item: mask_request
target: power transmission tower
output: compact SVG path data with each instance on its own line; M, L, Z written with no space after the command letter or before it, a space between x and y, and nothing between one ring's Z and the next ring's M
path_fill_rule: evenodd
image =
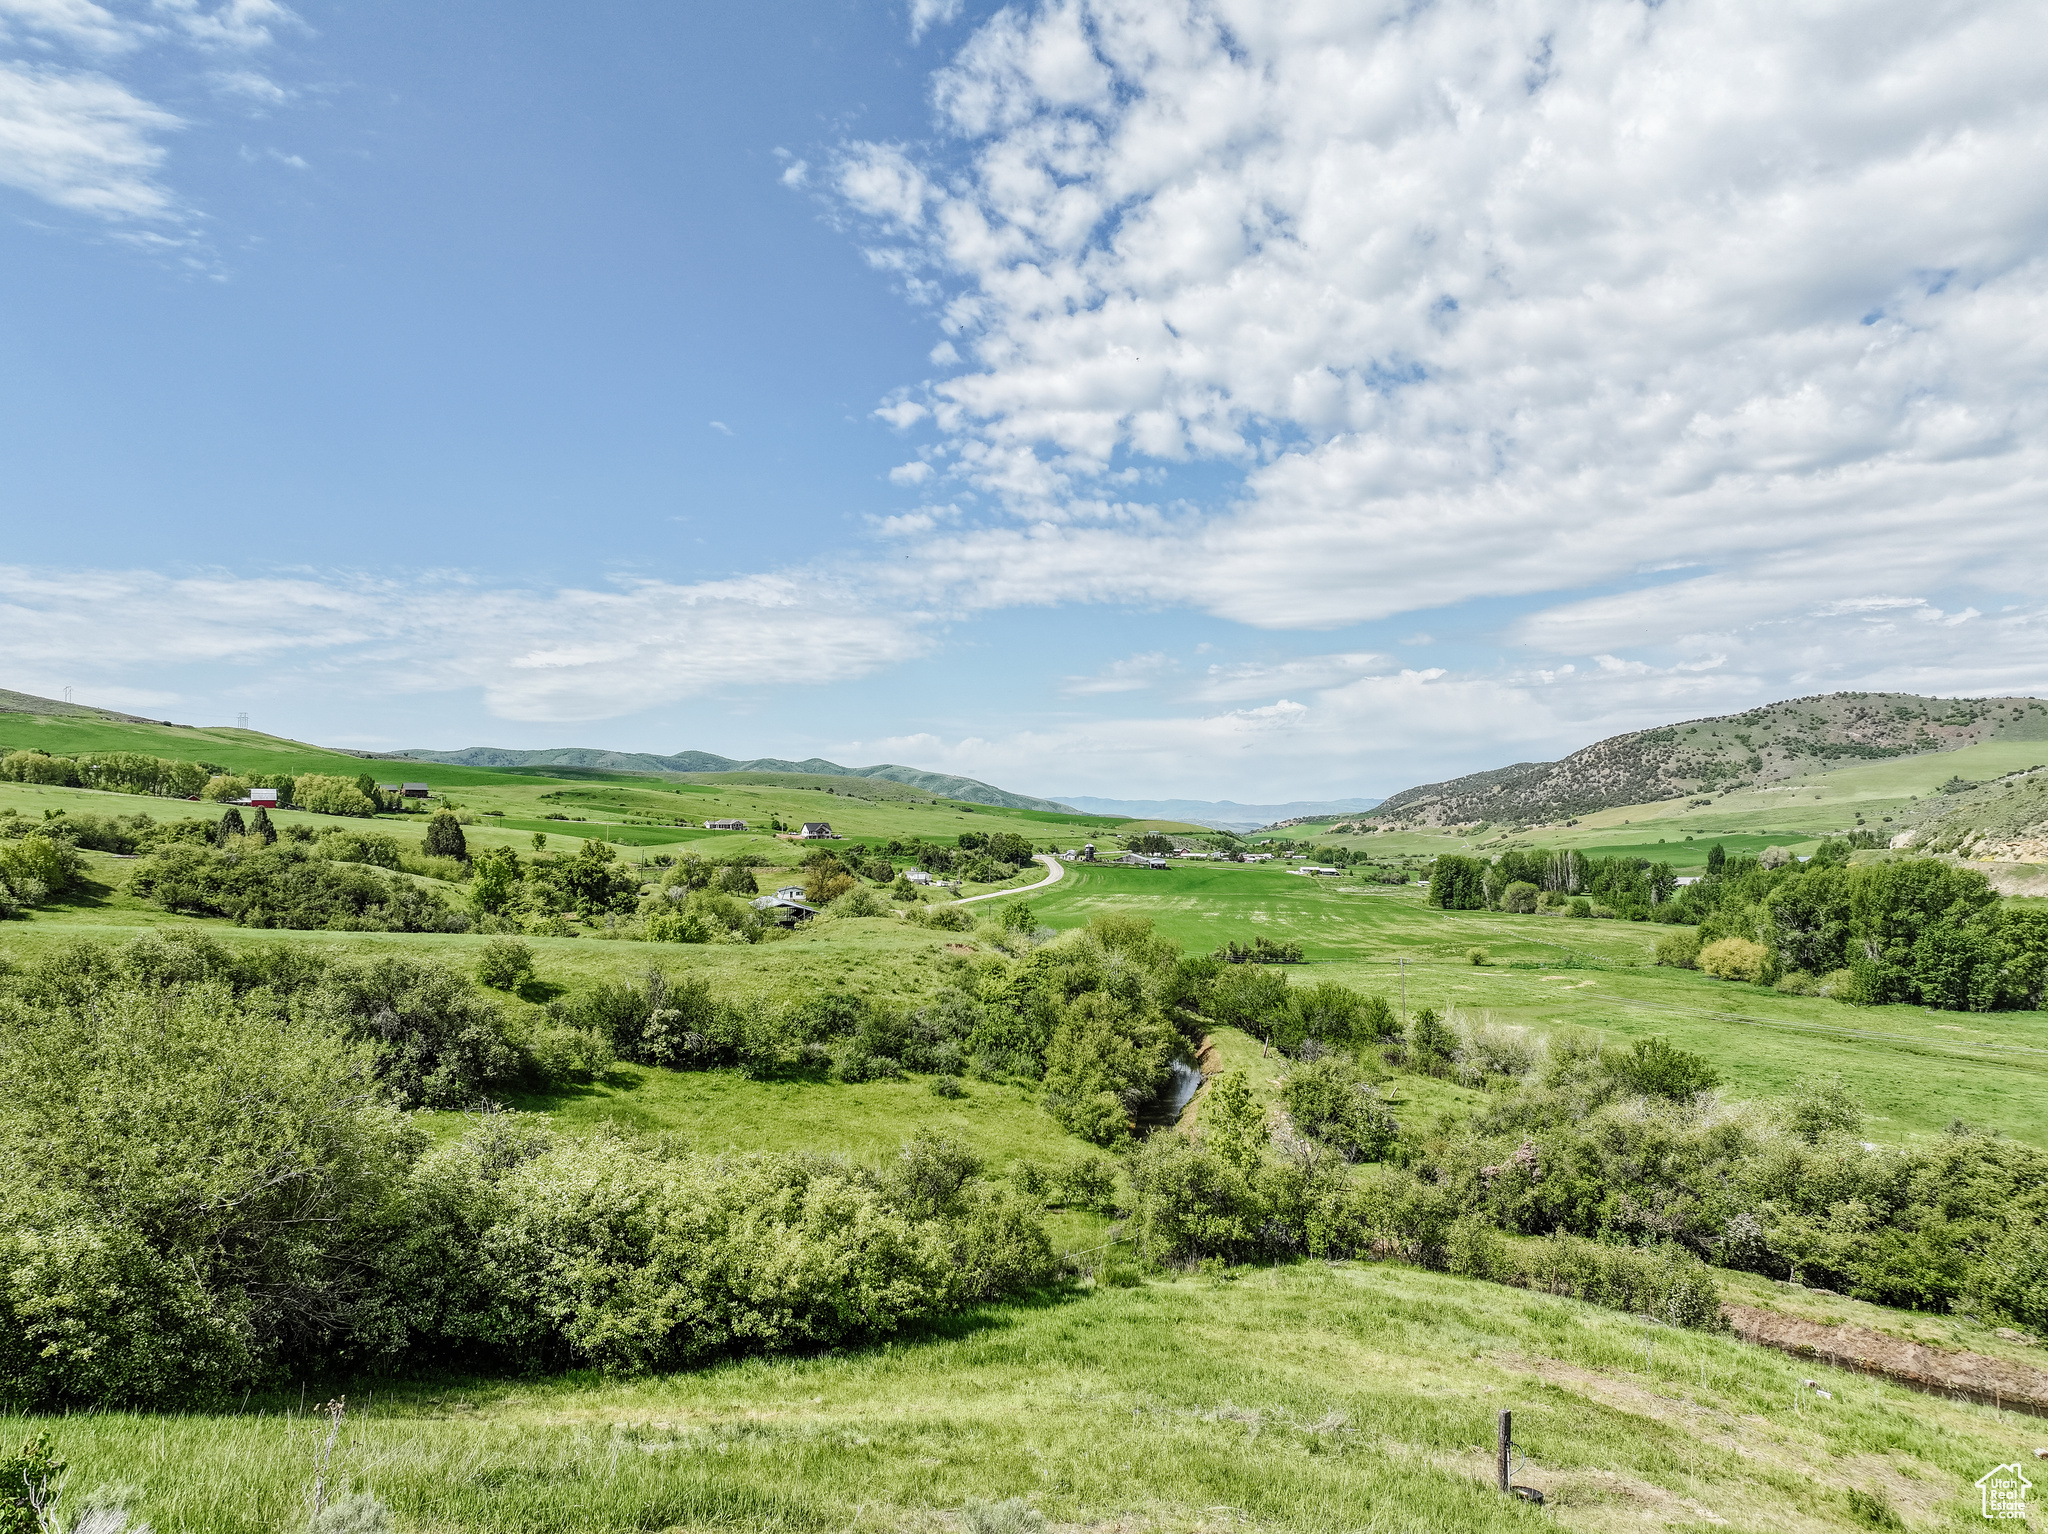
M244 729L248 729L249 715L245 712L241 712L237 714L237 728Z

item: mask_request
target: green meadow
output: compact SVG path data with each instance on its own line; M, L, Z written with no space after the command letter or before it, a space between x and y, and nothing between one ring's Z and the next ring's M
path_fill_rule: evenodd
M2039 1422L1594 1306L1392 1264L1361 1262L1147 1273L1126 1264L1122 1228L1097 1213L1054 1209L1047 1232L1083 1276L1033 1300L977 1308L882 1343L628 1379L591 1374L304 1381L212 1413L97 1412L16 1421L56 1437L79 1492L114 1486L158 1534L262 1534L303 1528L327 1396L348 1393L329 1480L376 1490L405 1531L853 1530L1029 1534L1037 1528L1150 1531L1734 1528L1802 1531L1975 1526L1974 1477L2040 1443ZM1654 965L1660 924L1430 909L1420 888L1295 875L1282 866L1178 863L1163 872L1076 863L1058 884L1025 894L1034 923L1069 931L1104 915L1139 915L1190 954L1261 936L1301 944L1305 962L1278 970L1293 986L1331 980L1464 1022L1629 1042L1657 1035L1711 1060L1733 1099L1776 1097L1812 1075L1838 1074L1870 1112L1863 1132L1882 1144L1925 1144L1956 1119L2048 1146L2048 1020L2038 1013L1963 1014L1842 1006ZM803 850L759 832L706 833L702 819L827 819L857 843L1015 829L1038 845L1105 839L1114 821L967 805L864 780L688 781L363 763L260 736L47 720L94 737L38 736L51 750L168 750L148 732L206 741L205 758L252 771L360 770L435 782L473 815L472 848L611 841L653 876L655 855L755 851L786 869ZM507 1100L575 1135L654 1135L703 1154L806 1150L884 1165L920 1130L970 1147L997 1174L1096 1154L1047 1116L1036 1085L975 1079L943 1098L926 1076L849 1083L803 1067L768 1076L620 1065L593 1082ZM502 1006L539 1013L554 996L647 974L706 978L721 995L795 998L833 991L910 1006L968 978L996 934L936 931L890 917L829 920L762 944L657 944L585 934L528 938L535 977ZM126 891L135 861L94 852L88 889L0 927L0 962L25 965L80 937L114 945L151 930L197 929L233 947L289 942L332 956L427 955L471 971L490 939L476 934L257 931L163 912ZM1876 808L1931 788L1924 761L1845 768L1808 813L1787 794L1667 814L1617 813L1522 839L1697 864L1715 839L1734 852L1809 841L1852 802ZM1918 1318L1731 1274L1725 1296L2037 1361L2040 1351L1963 1317ZM1381 1085L1386 1109L1414 1128L1449 1126L1488 1101L1481 1089L1402 1072ZM0 783L0 810L215 816L217 807ZM1285 1066L1252 1036L1219 1025L1204 1042L1204 1067L1244 1071L1256 1101L1277 1112ZM1541 1509L1492 1491L1494 1417L1516 1412L1516 1481L1544 1493ZM1489 836L1408 833L1342 839L1387 854L1453 850ZM469 1127L470 1114L419 1112L416 1122L441 1141ZM2001 757L1956 752L1942 767L1984 777ZM376 829L417 838L424 816L389 816ZM360 825L281 810L279 825ZM21 745L26 722L0 717L0 744Z
M972 1527L1184 1531L1259 1529L1465 1534L1558 1527L1590 1531L1729 1528L1797 1533L1870 1528L1873 1505L1912 1529L1976 1526L1974 1480L1992 1465L2030 1458L2040 1423L2023 1415L1932 1397L1711 1334L1676 1330L1579 1303L1389 1265L1310 1264L1074 1290L1036 1302L984 1308L892 1344L810 1357L747 1361L652 1378L384 1382L354 1391L329 1464L329 1485L374 1487L407 1530L499 1534L640 1530L951 1531ZM327 1420L296 1393L248 1400L229 1413L168 1416L104 1411L40 1424L59 1433L80 1487L120 1485L157 1531L260 1534L301 1526ZM1514 1481L1543 1493L1541 1509L1492 1490L1496 1412L1514 1412Z

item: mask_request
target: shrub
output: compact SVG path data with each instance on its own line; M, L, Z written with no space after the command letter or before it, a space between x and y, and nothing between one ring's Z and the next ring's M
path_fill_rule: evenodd
M374 1349L365 1265L342 1255L360 1247L418 1143L417 1133L370 1099L362 1051L270 1008L242 1008L226 986L210 982L172 989L100 988L87 1004L0 1008L0 1161L27 1174L0 1181L0 1392L30 1402L165 1404L214 1400L295 1358L316 1355L360 1323Z
M496 1004L471 988L467 980L453 969L430 961L392 956L339 962L328 971L310 1002L312 1013L343 1036L369 1046L376 1076L402 1106L441 1108L473 1107L484 1088L512 1086L536 1074L512 1041Z
M1595 913L1592 903L1583 897L1575 897L1569 903L1566 913L1569 918L1592 918Z
M873 890L864 886L854 886L836 898L826 910L826 914L836 918L867 918L889 915L889 908L885 900Z
M933 1095L946 1099L957 1099L966 1096L966 1088L958 1077L948 1074L942 1074L932 1078L929 1084L929 1089Z
M1807 1077L1798 1081L1782 1105L1787 1127L1806 1144L1817 1144L1830 1135L1855 1135L1862 1128L1863 1112L1861 1103L1848 1091L1838 1073L1823 1077Z
M1203 1145L1243 1172L1256 1164L1269 1137L1264 1115L1242 1071L1228 1071L1209 1083L1200 1105L1198 1121Z
M1491 1275L1499 1280L1557 1295L1567 1295L1688 1328L1716 1331L1724 1326L1719 1314L1719 1295L1709 1269L1696 1257L1672 1243L1643 1248L1611 1246L1570 1235L1558 1235L1538 1241L1516 1243L1497 1259L1508 1269Z
M482 984L493 989L511 991L518 989L534 975L534 954L528 945L515 939L499 938L486 943L480 952L475 968L476 979Z
M355 863L395 871L401 868L404 852L396 838L376 831L335 828L326 828L319 833L315 846L316 853L333 861Z
M67 893L83 880L87 863L70 842L39 832L0 845L0 893L11 906L34 907Z
M1701 949L1701 940L1697 931L1673 933L1659 940L1655 948L1655 961L1658 965L1696 969Z
M1333 1055L1298 1066L1290 1072L1282 1089L1282 1098L1299 1132L1330 1146L1348 1161L1377 1161L1398 1136L1398 1126L1390 1113L1380 1104L1377 1091L1363 1080L1349 1062Z
M1720 1077L1705 1057L1675 1048L1661 1036L1637 1040L1627 1053L1609 1061L1609 1071L1629 1092L1684 1102L1717 1085Z
M1436 1073L1450 1062L1457 1045L1456 1037L1433 1008L1424 1007L1417 1011L1409 1025L1406 1042L1411 1061L1417 1069L1427 1073Z
M1507 885L1501 895L1501 909L1506 912L1518 914L1533 914L1536 910L1540 892L1535 884L1518 880Z
M1705 945L1698 953L1697 966L1704 972L1719 979L1754 983L1763 976L1769 957L1768 950L1760 943L1744 938L1731 936L1718 939Z

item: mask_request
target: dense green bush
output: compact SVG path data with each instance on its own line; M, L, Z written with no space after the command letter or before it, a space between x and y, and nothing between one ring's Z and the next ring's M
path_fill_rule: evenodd
M291 841L269 846L240 837L219 850L176 843L161 846L132 874L129 891L168 910L204 916L223 916L250 927L368 931L467 931L471 920L432 892L401 877L389 877L360 864L335 862Z
M433 1149L397 1108L461 1074L517 1066L454 977L420 966L297 966L282 957L154 936L114 951L80 944L11 977L0 999L0 1398L15 1404L179 1405L205 1403L288 1373L400 1361L482 1364L584 1363L622 1371L885 1335L925 1317L1046 1281L1054 1265L1032 1201L982 1181L975 1157L937 1140L914 1141L895 1165L873 1171L815 1157L695 1157L623 1139L564 1140L535 1120L488 1114L461 1140Z
M1329 1146L1349 1161L1375 1161L1381 1158L1399 1135L1398 1123L1381 1103L1377 1091L1347 1058L1327 1056L1294 1067L1283 1084L1282 1099L1297 1130Z
M99 987L85 1005L10 997L0 1000L0 1351L0 1392L21 1401L170 1403L217 1396L263 1375L287 1357L323 1353L377 1321L362 1278L381 1202L421 1143L396 1112L379 1104L367 1056L316 1026L237 1000L229 984L204 981L168 988Z
M9 836L0 841L0 919L17 915L23 910L69 894L83 880L87 865L74 844L64 836L50 834L44 823L19 836Z

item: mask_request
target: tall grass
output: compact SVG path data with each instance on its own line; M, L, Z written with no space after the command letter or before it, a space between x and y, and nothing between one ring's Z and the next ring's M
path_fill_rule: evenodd
M1171 1530L1249 1523L1298 1531L1535 1529L1549 1516L1490 1490L1494 1411L1517 1411L1520 1481L1543 1488L1563 1521L1694 1522L1689 1502L1741 1527L1856 1528L1847 1492L1884 1493L1914 1517L1947 1512L1985 1466L2014 1458L2024 1433L1992 1411L1916 1396L1714 1336L1673 1330L1569 1301L1400 1268L1307 1266L1093 1292L975 1313L913 1342L805 1359L755 1360L650 1380L451 1381L402 1387L357 1385L332 1473L390 1502L405 1530L534 1531L894 1529L951 1525L963 1510L1018 1498L1056 1524L1144 1520ZM211 1417L102 1414L43 1421L74 1466L74 1487L126 1483L131 1508L161 1531L273 1534L304 1522L322 1390ZM1828 1372L1834 1399L1799 1390L1800 1376Z

